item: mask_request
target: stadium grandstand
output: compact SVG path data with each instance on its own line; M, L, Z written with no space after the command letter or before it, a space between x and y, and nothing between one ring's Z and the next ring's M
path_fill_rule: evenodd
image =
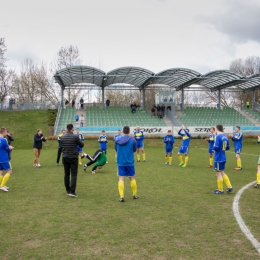
M125 67L114 69L107 73L99 69L87 66L75 66L58 70L54 76L55 80L61 87L61 103L55 125L55 135L68 123L75 123L75 118L76 113L83 113L85 120L84 126L79 129L87 134L88 133L103 130L114 132L119 128L126 124L132 126L140 125L143 127L178 127L182 124L187 126L202 127L209 127L221 123L224 125L232 127L236 125L247 126L256 126L260 117L258 112L254 110L256 104L255 97L255 91L260 88L260 73L246 77L240 75L234 72L227 70L212 71L204 75L198 72L189 69L181 68L177 68L169 69L156 73L143 68L135 67ZM78 111L73 108L64 109L64 91L68 88L72 88L85 89L94 87L100 89L102 94L102 101L100 106L86 105L83 112ZM158 86L166 88L172 93L179 91L181 92L181 101L178 105L172 98L170 104L159 98L157 104L164 104L172 109L166 111L167 118L161 120L156 117L151 117L149 108L146 108L145 99L145 92L153 89L157 89ZM112 107L106 108L105 103L105 89L118 89L119 85L122 89L126 89L130 86L140 90L141 96L141 109L135 113L131 113L129 103L122 107ZM184 107L184 101L185 91L191 90L193 86L199 86L201 91L217 91L218 95L218 102L215 108L199 107ZM221 90L231 88L232 91L252 92L252 109L250 111L238 110L227 107L221 107ZM178 114L177 107L181 109ZM257 119L255 123L253 119Z

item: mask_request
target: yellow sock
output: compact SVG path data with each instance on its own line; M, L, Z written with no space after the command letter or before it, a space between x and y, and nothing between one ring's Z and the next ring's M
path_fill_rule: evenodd
M210 158L209 161L210 162L210 166L213 166L213 158Z
M218 189L219 191L223 191L223 179L217 179L217 183Z
M0 176L0 187L1 185L1 184L3 180L4 177L1 175Z
M141 155L137 154L137 160L140 161L140 156Z
M145 154L142 154L143 161L144 160L146 160L146 158Z
M172 157L169 157L169 164L172 164Z
M237 164L238 168L242 168L241 161L241 159L237 159Z
M187 155L185 158L185 165L187 165L189 159Z
M81 156L78 156L78 161L80 165L82 162Z
M260 172L258 172L257 175L257 184L260 184Z
M183 160L182 155L178 155L178 156L180 163L183 163Z
M10 177L10 174L9 173L5 174L5 176L3 178L1 185L1 187L5 186Z
M168 162L169 162L169 157L167 156L165 156L165 161Z
M137 187L136 180L134 179L129 181L131 182L130 183L133 194L133 196L137 195Z
M118 183L118 187L120 198L124 198L124 182L120 181Z
M229 177L225 174L224 173L223 179L227 187L228 188L232 187L232 186L230 182Z

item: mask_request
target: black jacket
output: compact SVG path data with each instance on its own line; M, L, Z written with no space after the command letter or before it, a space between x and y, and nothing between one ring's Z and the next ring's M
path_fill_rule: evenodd
M34 141L33 148L42 149L42 142L45 142L46 140L43 136L43 134L39 135L38 132L34 137Z
M84 147L84 143L80 141L79 137L71 132L67 132L66 134L61 137L60 142L61 142L63 158L78 158L78 151L77 146L82 147L80 148Z

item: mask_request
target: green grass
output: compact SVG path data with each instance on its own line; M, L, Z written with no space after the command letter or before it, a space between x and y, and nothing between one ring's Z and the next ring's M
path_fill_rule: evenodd
M6 193L0 192L1 232L1 244L0 251L1 259L157 259L258 259L259 255L238 227L232 212L232 203L236 192L242 187L256 178L257 157L250 155L242 155L243 170L239 172L234 171L235 161L235 156L233 152L227 153L228 159L226 172L229 176L235 190L233 194L214 195L210 192L216 188L216 179L214 171L206 168L208 161L207 146L205 140L191 140L190 160L187 168L179 168L175 148L172 166L164 166L164 150L162 140L145 140L147 162L136 163L138 194L141 198L133 201L129 181L125 179L125 203L118 203L118 197L116 167L111 141L108 152L108 163L96 175L92 175L89 168L86 173L79 167L77 191L79 198L71 198L65 195L65 189L63 183L63 168L55 166L56 149L44 148L40 160L43 168L33 168L33 154L32 149L14 150L12 162L14 172L8 183L10 191ZM258 203L260 190L251 188L243 194L240 206L243 218L256 237L260 240L260 235ZM246 139L244 143L243 153L258 154L259 146L251 139ZM83 151L92 154L98 146L97 141L87 140ZM55 141L49 141L49 147L57 146ZM180 140L176 140L176 146L180 145Z

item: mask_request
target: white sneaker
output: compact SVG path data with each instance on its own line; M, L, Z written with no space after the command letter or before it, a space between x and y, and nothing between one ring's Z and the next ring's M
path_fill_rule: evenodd
M37 167L37 164L33 164L33 167Z
M37 167L41 167L41 165L39 164L37 164Z
M8 192L8 191L7 187L3 186L4 187L0 187L0 190L2 190L6 192Z
M105 162L108 163L108 162L109 161Z

